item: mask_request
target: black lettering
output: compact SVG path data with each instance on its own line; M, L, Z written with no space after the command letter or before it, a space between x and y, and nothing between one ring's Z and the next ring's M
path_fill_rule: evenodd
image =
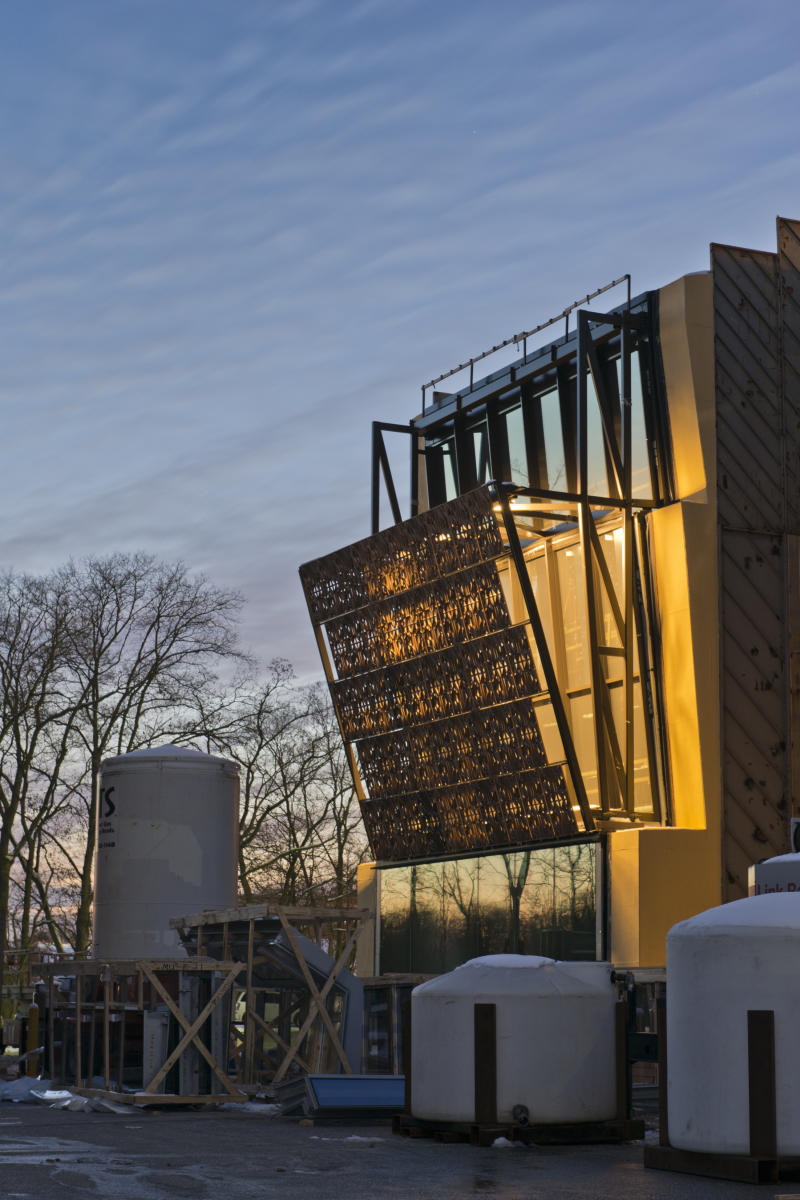
M105 810L103 814L104 817L110 817L115 811L115 803L111 800L111 796L115 789L113 786L107 789L101 789L101 805L105 803Z

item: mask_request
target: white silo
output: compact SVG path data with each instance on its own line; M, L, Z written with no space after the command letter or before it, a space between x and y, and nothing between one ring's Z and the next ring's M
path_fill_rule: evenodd
M748 1038L748 1011L774 1011L777 1130L778 1155L800 1155L800 1076L797 1049L797 1014L800 1008L800 895L783 892L748 897L707 911L674 926L667 936L667 994L668 1120L670 1144L679 1149L702 1152L746 1155L750 1153Z
M207 909L234 907L237 895L237 856L239 785L238 768L228 760L172 744L106 759L101 766L94 918L94 958L181 957L185 955L176 930L169 928L170 918Z
M497 1120L510 1124L519 1105L527 1110L529 1123L540 1124L611 1120L616 1116L615 993L608 963L565 963L542 957L506 954L478 958L415 988L412 994L411 1084L411 1113L417 1119L469 1122L476 1120L474 1029L475 1004L494 1003L496 1028Z

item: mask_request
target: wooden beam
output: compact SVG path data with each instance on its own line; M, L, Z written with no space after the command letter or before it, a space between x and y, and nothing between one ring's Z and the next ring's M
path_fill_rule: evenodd
M191 1024L164 987L150 966L143 963L142 968L150 982L185 1032L184 1036L144 1090L146 1094L153 1094L162 1081L189 1045L194 1045L220 1080L228 1093L232 1095L240 1095L230 1082L227 1076L199 1037L199 1033L211 1013L231 987L243 968L243 964L238 964L231 970L195 1020Z
M287 1056L280 1065L273 1079L273 1084L280 1082L284 1077L292 1060L299 1057L299 1049L312 1025L316 1015L312 1004ZM319 1002L323 1005L339 973L346 963L359 931L357 926L350 934L342 951L335 963L319 994ZM293 946L296 956L298 952L297 948Z
M294 931L285 916L281 913L280 921L310 992L312 1004L316 1006L320 1016L331 1040L332 1046L346 1073L352 1074L352 1069L327 1009L321 999L319 991L300 948ZM332 984L333 978L329 975L329 980Z

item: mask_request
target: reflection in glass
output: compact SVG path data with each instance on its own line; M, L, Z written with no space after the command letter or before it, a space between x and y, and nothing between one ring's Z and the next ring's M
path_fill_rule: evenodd
M522 409L518 406L505 413L505 419L511 481L528 487L530 481Z
M567 490L566 465L563 434L558 390L554 387L540 396L541 412L547 470L547 481L542 485L551 490L562 491Z
M440 863L381 870L380 973L431 973L444 972L477 955L500 953L542 954L566 960L596 958L596 912L595 879L597 847L594 842L564 847L547 847Z
M613 495L606 468L605 441L598 398L592 374L587 371L587 451L588 491L590 495L601 496Z
M485 421L479 426L472 428L471 433L477 486L486 482L491 478L487 428Z
M652 498L652 488L647 448L647 438L642 387L641 366L639 351L633 350L630 357L631 395L631 447L632 495L636 498ZM621 358L617 356L616 363L617 376L621 393L622 387L622 373Z
M583 571L579 547L575 544L558 550L557 559L563 618L563 631L566 658L568 687L572 689L586 687L590 681L590 667L586 631L585 598Z

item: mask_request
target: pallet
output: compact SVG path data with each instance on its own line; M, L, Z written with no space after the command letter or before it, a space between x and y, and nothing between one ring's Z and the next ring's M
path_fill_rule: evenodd
M650 1145L644 1147L644 1166L648 1168L744 1182L759 1183L787 1181L800 1179L800 1158L780 1158L710 1152L687 1151L672 1146Z
M76 1095L106 1100L138 1107L155 1106L180 1106L215 1105L223 1103L245 1103L249 1098L246 1094L233 1095L224 1093L218 1094L179 1095L175 1094L139 1092L126 1092L73 1086L68 1089Z
M520 1125L499 1123L493 1124L425 1120L401 1113L392 1118L392 1133L414 1138L426 1137L445 1142L463 1142L482 1147L491 1146L498 1137L526 1144L545 1145L615 1144L640 1139L644 1136L644 1122L640 1120L620 1119L596 1122Z

